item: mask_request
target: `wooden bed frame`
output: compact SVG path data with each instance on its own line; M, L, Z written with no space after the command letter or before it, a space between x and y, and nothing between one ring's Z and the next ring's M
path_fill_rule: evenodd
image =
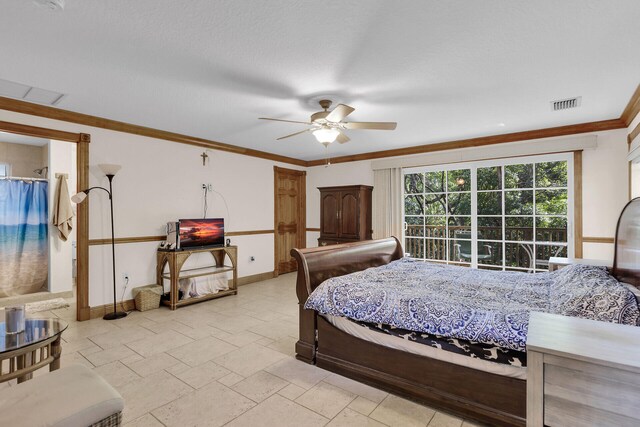
M618 220L616 228L614 260L611 274L618 280L640 288L640 196L629 201L623 209Z
M432 405L469 418L495 425L512 426L524 426L526 422L526 381L477 370L379 345L354 337L333 326L313 310L304 310L304 304L312 291L326 279L386 264L403 256L402 246L396 238L391 238L308 249L292 249L291 254L298 263L298 277L296 287L300 309L300 338L296 345L296 357L300 360L428 405ZM617 279L640 288L640 197L630 201L621 212L616 229L615 252L612 274Z
M298 263L297 289L300 311L300 337L296 345L296 357L300 360L422 403L444 409L462 416L494 425L508 426L525 425L526 409L526 381L490 373L382 346L352 336L336 328L313 310L305 310L303 306L311 292L326 279L386 264L403 256L401 244L396 238L385 239L290 251Z
M382 346L350 335L335 327L313 310L304 310L304 304L313 290L326 279L386 264L403 256L402 246L396 238L384 239L290 251L298 265L296 290L299 302L299 340L296 344L296 357L300 360L422 403L444 409L461 416L494 425L507 426L524 426L526 422L526 381L490 373ZM640 287L640 197L629 202L620 215L616 232L615 255L612 273L617 279Z

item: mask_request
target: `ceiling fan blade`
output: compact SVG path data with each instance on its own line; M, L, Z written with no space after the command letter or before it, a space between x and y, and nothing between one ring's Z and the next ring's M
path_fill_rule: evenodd
M355 109L349 106L343 104L339 104L324 118L328 121L337 123L343 120L347 116L352 113Z
M338 143L342 144L350 141L350 139L347 135L340 131L340 132L337 137L336 140Z
M278 138L276 139L279 140L280 140L291 137L307 132L311 130L312 129L305 129L305 130L291 134Z
M309 125L311 124L310 122L296 121L279 119L271 118L265 118L261 117L258 119L262 120L266 120L283 122L294 123L305 124Z
M397 122L346 122L341 124L347 129L362 129L383 130L394 130L397 126Z

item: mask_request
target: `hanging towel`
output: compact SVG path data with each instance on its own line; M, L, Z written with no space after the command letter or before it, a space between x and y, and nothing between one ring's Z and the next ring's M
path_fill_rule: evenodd
M53 225L57 227L59 231L59 236L61 240L66 241L72 229L72 219L74 215L73 209L71 203L68 189L66 176L61 174L58 178L54 199L53 210Z

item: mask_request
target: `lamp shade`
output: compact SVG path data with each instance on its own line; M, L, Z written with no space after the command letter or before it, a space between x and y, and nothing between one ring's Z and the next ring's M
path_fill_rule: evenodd
M312 133L319 143L330 143L334 142L340 133L337 129L330 128L326 127L323 127L312 132Z
M111 164L98 164L99 168L106 174L104 175L114 175L121 169L121 165Z
M79 192L71 197L71 201L74 203L78 204L83 202L87 196L87 193L85 192Z

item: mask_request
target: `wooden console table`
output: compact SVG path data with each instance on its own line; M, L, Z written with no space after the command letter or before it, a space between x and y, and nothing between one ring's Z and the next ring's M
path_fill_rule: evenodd
M164 304L169 306L172 311L178 307L225 296L237 294L237 246L226 246L210 248L177 250L167 250L157 249L157 268L156 273L158 285L164 286L164 279L168 279L170 283L170 297L168 301L164 300ZM233 276L229 283L229 289L206 295L179 301L179 280L212 275L224 272L232 272ZM214 262L212 265L192 269L182 270L183 265L191 255L199 253L210 253ZM164 272L166 264L170 268L168 273ZM225 258L229 259L229 264L225 264Z

